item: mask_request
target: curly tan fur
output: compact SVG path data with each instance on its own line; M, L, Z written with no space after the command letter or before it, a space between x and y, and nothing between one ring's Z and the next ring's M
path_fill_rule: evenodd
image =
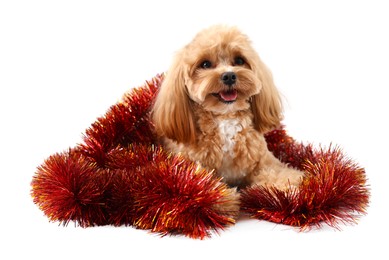
M191 42L178 52L157 96L153 109L152 118L158 135L167 149L175 153L179 153L189 159L198 163L204 168L215 171L230 186L244 187L254 185L260 185L275 186L280 189L285 189L298 186L303 176L302 172L288 167L273 156L268 150L263 133L279 125L282 118L282 108L280 96L273 82L272 75L252 47L248 38L235 27L219 26L214 26L200 32ZM234 82L227 84L222 78L226 72L234 74Z

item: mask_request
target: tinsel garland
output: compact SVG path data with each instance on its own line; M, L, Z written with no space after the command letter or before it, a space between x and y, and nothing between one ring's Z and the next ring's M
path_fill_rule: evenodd
M365 214L369 199L369 190L366 184L365 170L346 157L339 147L314 150L311 145L304 145L296 142L286 134L286 130L280 129L271 132L266 135L269 150L273 152L280 160L306 173L306 177L297 191L293 189L281 191L274 188L256 187L248 188L242 191L241 204L242 210L249 213L252 217L299 227L303 230L325 223L337 229L339 222L354 223L359 214Z
M135 89L124 95L122 101L114 105L87 130L82 143L71 149L51 156L38 167L31 184L33 200L51 221L57 221L65 225L72 221L83 227L99 225L128 225L162 234L181 234L195 238L203 238L234 223L239 213L237 205L226 207L236 200L234 190L229 188L221 180L197 165L179 156L168 153L157 143L149 117L150 108L164 76L158 75L142 87ZM306 229L314 225L319 226L323 223L336 227L339 222L354 222L358 215L364 214L369 200L369 194L364 169L345 157L339 148L315 149L310 145L302 145L286 134L285 129L277 129L267 134L266 138L269 148L281 161L306 172L307 176L299 188L282 191L275 188L251 187L240 191L241 210L252 217L299 227Z

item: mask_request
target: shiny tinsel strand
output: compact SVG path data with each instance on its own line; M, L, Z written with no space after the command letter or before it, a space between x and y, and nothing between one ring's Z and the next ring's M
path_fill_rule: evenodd
M38 167L31 184L32 188L31 194L34 201L51 221L57 221L67 226L69 221L73 221L83 227L106 224L108 219L106 204L107 194L110 189L110 182L111 176L109 172L97 168L95 164L78 152L74 150L71 150L50 156L42 165Z
M268 148L278 159L287 164L291 167L304 171L304 165L307 160L314 162L317 158L314 154L313 148L311 144L306 145L297 142L291 137L287 134L285 129L282 127L269 132L265 136L267 143Z
M122 101L111 107L103 117L98 118L86 132L84 136L84 143L80 145L81 151L87 156L93 158L100 167L105 167L106 159L106 154L112 149L118 146L125 146L132 143L150 144L155 142L155 137L152 131L152 124L149 118L150 108L157 91L159 85L163 79L163 76L157 76L151 81L146 83L143 87L135 89L124 95Z
M322 149L314 153L313 160L305 160L303 167L307 174L307 176L301 185L298 190L294 189L283 191L277 190L276 188L254 187L246 189L242 193L242 210L250 214L252 217L299 227L303 230L309 229L313 226L320 226L323 222L333 227L338 228L340 223L354 223L358 216L366 213L366 208L369 201L369 190L366 184L366 178L364 169L345 157L339 148L330 148L327 150Z
M181 234L195 238L203 238L210 235L210 230L216 231L234 223L234 218L238 213L238 205L233 212L220 209L216 206L227 203L238 202L226 185L222 183L210 173L202 170L193 163L187 161L181 157L168 154L160 147L148 146L131 146L126 152L129 156L121 157L119 164L120 168L114 180L112 196L113 200L111 214L112 223L116 225L130 224L142 229L146 229L163 234ZM139 167L125 167L132 164L132 159L138 162ZM124 162L126 157L129 162Z

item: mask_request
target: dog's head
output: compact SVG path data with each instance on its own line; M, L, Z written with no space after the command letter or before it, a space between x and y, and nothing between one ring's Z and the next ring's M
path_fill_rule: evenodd
M214 26L200 32L190 43L177 53L174 61L163 82L154 105L153 114L153 120L158 134L183 143L194 142L196 135L196 126L192 107L194 103L201 106L205 110L217 114L225 114L243 110L251 109L254 116L254 127L263 133L279 125L281 118L281 104L279 95L274 85L271 74L252 47L248 38L235 27L219 26Z

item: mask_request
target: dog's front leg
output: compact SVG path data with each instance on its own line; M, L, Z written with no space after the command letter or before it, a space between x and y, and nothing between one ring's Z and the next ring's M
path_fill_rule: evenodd
M271 152L267 151L261 158L250 176L249 175L251 185L257 185L269 187L273 186L280 190L284 190L292 188L297 188L301 183L304 176L304 172L288 167L287 165L279 161Z

